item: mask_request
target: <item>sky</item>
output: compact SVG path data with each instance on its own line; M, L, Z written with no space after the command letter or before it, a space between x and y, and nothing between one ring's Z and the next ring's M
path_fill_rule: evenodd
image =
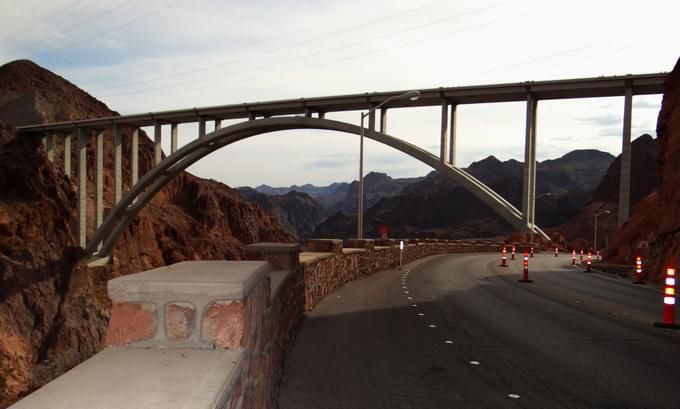
M344 0L221 0L21 0L0 0L0 64L22 58L31 59L74 83L122 114L261 101L354 93L663 72L671 70L680 54L680 37L677 26L680 2L655 0L644 1L387 0L358 1ZM316 131L286 131L257 136L221 149L188 168L192 173L234 186L267 184L275 186L310 183L320 185L357 179L359 140L355 135ZM621 152L623 97L538 102L537 159L557 158L575 149L598 149L617 155ZM514 158L523 161L525 102L458 106L457 159L462 167L491 155L503 160ZM439 150L440 107L389 110L388 132L437 154ZM379 143L367 140L365 169L400 177L422 176L432 170L426 165ZM634 138L646 132L656 137L655 127L662 96L635 96L632 121ZM359 124L360 111L328 114L328 118ZM196 138L197 126L180 126L180 146ZM169 135L163 141L165 153L169 151Z

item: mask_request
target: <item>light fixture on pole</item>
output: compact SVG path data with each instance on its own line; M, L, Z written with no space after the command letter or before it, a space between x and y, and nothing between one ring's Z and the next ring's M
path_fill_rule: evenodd
M593 251L596 255L597 253L597 222L598 216L602 215L603 214L608 214L612 213L608 210L604 210L600 212L596 212L596 213L594 217L594 232Z
M363 207L364 185L363 181L364 145L364 121L366 117L389 102L394 100L407 99L414 101L420 97L420 91L416 90L411 90L398 95L393 96L385 100L368 111L361 114L360 142L359 175L358 197L357 210L357 239L363 239Z

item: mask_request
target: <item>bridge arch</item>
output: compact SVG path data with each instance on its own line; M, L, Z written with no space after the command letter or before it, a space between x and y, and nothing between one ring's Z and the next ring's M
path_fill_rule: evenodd
M97 258L108 257L120 236L136 216L157 193L175 176L202 158L221 148L244 139L261 134L284 130L307 129L329 130L358 135L362 132L359 126L339 121L320 118L300 117L275 117L245 121L217 130L189 143L168 156L143 176L121 199L107 216L88 242L85 251L88 258L97 252ZM364 128L364 136L398 150L428 165L451 178L459 185L472 193L518 230L525 230L529 228L522 220L521 212L496 192L471 175L459 168L447 164L434 155L414 145L393 136ZM538 228L534 227L536 233L546 238L548 237Z

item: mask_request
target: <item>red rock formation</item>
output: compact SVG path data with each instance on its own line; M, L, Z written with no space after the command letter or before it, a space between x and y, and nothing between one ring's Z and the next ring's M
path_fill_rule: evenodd
M152 200L122 236L113 252L113 267L94 271L81 262L82 251L76 247L76 188L74 180L63 173L62 152L57 151L55 164L48 162L39 140L16 135L10 128L0 124L0 407L49 381L101 349L111 306L106 293L106 281L110 278L184 260L197 259L238 259L243 257L245 244L261 241L294 241L275 220L258 206L244 200L237 192L218 182L202 180L185 172L177 177ZM62 78L28 61L18 61L0 67L0 118L14 125L35 122L61 121L117 115L103 104ZM140 138L140 175L150 168L152 161L152 143L143 133ZM112 203L112 173L107 171L105 197L109 209ZM87 152L90 183L94 160L93 141L89 141ZM112 138L106 137L106 164L112 164ZM129 165L124 162L124 189L129 188ZM88 212L92 221L93 194L89 191ZM128 131L124 136L124 151L130 148L130 135Z
M651 279L657 281L662 277L664 265L670 257L674 257L676 262L680 261L680 159L680 97L680 59L666 80L662 106L658 119L657 132L661 145L657 168L657 173L662 179L657 193L653 193L643 200L635 210L626 224L612 236L606 258L618 263L633 263L636 254L640 253L645 261L645 270Z

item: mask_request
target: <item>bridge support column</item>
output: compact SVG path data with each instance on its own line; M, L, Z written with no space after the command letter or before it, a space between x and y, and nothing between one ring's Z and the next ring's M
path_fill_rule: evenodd
M160 122L156 122L154 125L154 165L158 165L162 159L162 128Z
M87 242L86 237L87 221L86 219L87 215L86 211L87 207L87 157L86 152L87 136L85 131L82 127L77 129L78 147L78 244L85 249Z
M47 157L50 162L54 163L54 149L55 139L56 135L54 133L50 133L48 136L47 144L48 142L47 151Z
M374 111L369 114L369 121L368 126L370 130L375 131L376 127L376 124L375 111ZM373 105L371 105L369 109L373 109Z
M386 126L387 128L387 108L383 108L381 109L380 110L380 133L381 133L385 134L387 131Z
M172 123L171 126L171 154L175 152L178 148L178 124L176 123Z
M102 131L98 131L96 135L96 151L95 158L96 162L95 171L95 220L94 229L98 228L103 222L104 195L104 191L103 187L104 183L103 177L104 159L104 135Z
M43 136L42 141L45 151L47 159L51 162L55 161L54 160L54 134L50 132L48 132Z
M448 130L449 121L448 118L448 110L449 106L447 101L443 100L441 108L441 119L440 142L440 160L442 163L446 163L448 150L447 148Z
M199 138L203 138L206 134L206 121L205 119L201 117L199 120L198 125L198 134Z
M113 129L114 133L114 205L118 203L122 196L122 129L119 124L115 124Z
M214 131L221 129L222 124L222 120L218 119L215 119L214 124Z
M138 152L139 128L134 129L132 134L131 151L131 183L130 187L134 186L138 180L138 169L139 167Z
M64 138L64 153L63 151L64 159L64 174L70 178L71 174L71 133L67 133Z
M451 105L450 119L449 136L449 156L448 161L451 166L457 166L456 157L456 130L457 104L453 103Z
M527 101L526 122L525 139L525 153L524 174L522 204L522 218L528 229L532 231L535 224L534 215L536 167L536 121L537 101L532 94L527 94Z
M624 103L624 109L622 141L622 151L620 173L619 200L618 207L618 226L622 225L628 220L630 208L630 179L631 157L631 134L632 112L632 87L627 87L625 92Z

